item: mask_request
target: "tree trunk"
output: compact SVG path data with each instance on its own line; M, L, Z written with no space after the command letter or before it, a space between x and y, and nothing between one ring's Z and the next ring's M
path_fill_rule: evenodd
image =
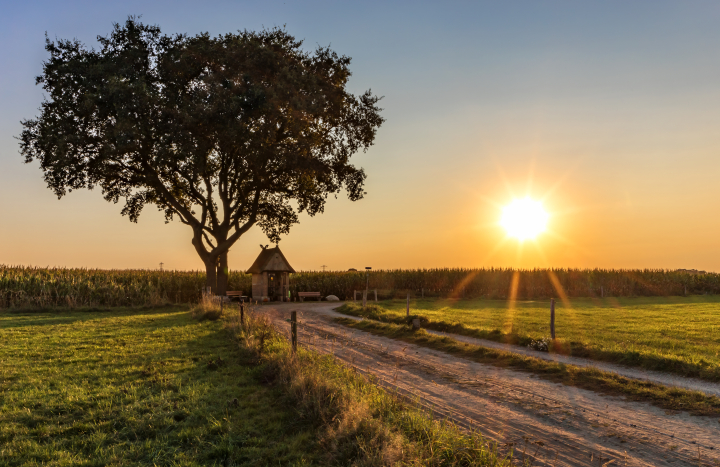
M228 253L226 252L221 254L219 258L219 262L217 268L217 290L216 294L219 295L224 296L227 290L228 276L228 261L227 257Z
M217 267L215 261L210 260L207 262L205 262L206 274L206 287L210 287L213 293L217 294Z

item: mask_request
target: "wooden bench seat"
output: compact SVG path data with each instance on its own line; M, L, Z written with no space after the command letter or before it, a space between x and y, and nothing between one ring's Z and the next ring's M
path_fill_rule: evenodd
M226 295L231 301L233 298L237 298L238 300L242 300L243 296L242 291L228 291L227 290Z
M308 298L317 298L319 302L321 300L321 296L320 292L298 292L298 298L299 296L301 302L305 300L302 300L307 297Z

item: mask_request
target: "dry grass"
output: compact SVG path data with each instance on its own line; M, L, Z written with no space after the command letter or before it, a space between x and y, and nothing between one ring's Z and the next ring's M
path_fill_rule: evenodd
M196 319L201 320L207 320L216 321L222 316L223 310L221 299L222 298L211 294L203 293L202 297L198 304L197 304L191 308L191 316Z
M242 324L237 313L229 314L226 321L237 337L239 344L257 355L269 369L266 377L269 384L282 386L295 405L299 417L318 427L319 439L326 453L325 463L337 465L374 466L387 465L416 465L441 466L484 465L503 466L512 464L511 457L503 457L498 454L497 448L477 433L466 433L451 423L434 421L425 413L382 389L329 355L324 356L303 348L293 352L286 339L276 331L267 316L248 307Z

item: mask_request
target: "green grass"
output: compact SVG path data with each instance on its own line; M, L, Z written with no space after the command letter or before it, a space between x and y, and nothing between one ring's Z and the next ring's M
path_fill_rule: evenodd
M649 402L664 409L686 411L694 414L716 417L720 416L720 398L697 392L626 378L613 373L601 371L597 369L572 366L513 353L464 343L448 337L432 335L422 329L414 330L409 326L368 320L356 321L349 318L335 318L338 323L356 329L441 351L460 357L495 366L512 368L530 372L551 381L611 395L624 396L632 400Z
M266 385L264 379L266 370L249 351L240 348L220 322L193 321L185 309L165 308L157 311L117 310L108 312L0 313L0 465L230 465L311 465L321 459L312 424L298 418L291 402L281 388Z
M448 421L436 421L410 403L382 389L329 356L321 356L304 348L292 353L287 340L272 329L264 316L247 309L243 326L231 308L220 320L212 320L207 306L192 309L178 307L1 313L0 321L0 465L88 465L251 466L352 465L357 467L383 465L450 466L489 465L502 467L512 464L511 453L502 458L495 446L476 433L463 431Z
M711 381L720 381L720 296L692 296L688 297L661 297L582 299L572 299L566 307L560 300L556 304L556 341L550 345L550 351L565 354L702 378ZM430 329L520 345L528 345L532 340L549 337L549 301L517 301L511 308L507 301L474 299L469 300L428 299L411 301L411 314L422 318L423 326ZM366 310L354 303L349 303L340 308L340 312L398 324L406 322L406 301L392 300L369 306Z

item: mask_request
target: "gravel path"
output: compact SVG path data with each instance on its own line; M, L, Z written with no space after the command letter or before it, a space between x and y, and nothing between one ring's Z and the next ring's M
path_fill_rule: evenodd
M375 376L380 384L414 398L436 414L447 417L466 427L477 429L505 450L513 449L517 460L532 459L533 465L582 466L624 465L639 466L720 466L720 425L716 418L694 416L684 413L671 413L644 403L633 402L543 380L524 372L499 368L451 356L445 353L347 328L332 321L333 317L344 316L332 311L336 304L290 304L265 305L260 310L274 317L279 328L288 329L287 319L290 310L299 310L299 342L324 353L331 353L360 371Z
M458 341L528 356L549 361L583 367L593 367L603 371L612 372L625 377L643 380L668 386L672 386L707 393L705 394L720 396L720 384L694 378L688 378L683 376L631 367L588 359L538 351L524 347L460 335L425 329L430 334L443 337L449 337ZM337 313L335 315L361 321L359 317Z

